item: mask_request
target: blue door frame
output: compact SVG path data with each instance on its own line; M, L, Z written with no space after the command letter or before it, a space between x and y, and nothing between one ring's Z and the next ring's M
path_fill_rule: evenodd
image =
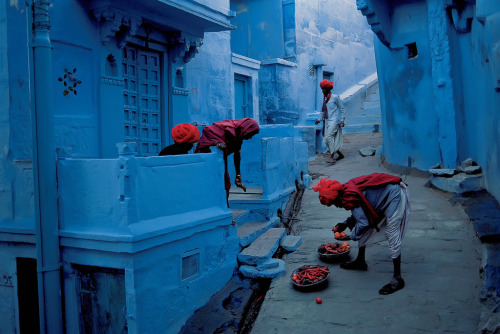
M239 119L249 117L253 117L251 106L251 91L249 88L249 81L250 83L249 77L244 76L235 74L234 80L235 102L235 113L234 118Z

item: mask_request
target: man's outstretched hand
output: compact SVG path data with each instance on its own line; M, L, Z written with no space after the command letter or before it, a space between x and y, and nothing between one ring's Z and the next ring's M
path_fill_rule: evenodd
M342 232L347 228L347 224L343 223L338 223L332 230L335 232Z
M243 189L244 192L246 192L246 187L241 181L241 177L238 177L238 175L235 179L235 185L240 188Z
M226 144L222 142L220 142L216 144L216 147L222 150L225 150L226 148Z

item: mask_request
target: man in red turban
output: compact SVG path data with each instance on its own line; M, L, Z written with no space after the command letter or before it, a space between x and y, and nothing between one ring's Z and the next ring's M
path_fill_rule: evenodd
M225 172L225 187L227 198L228 207L229 205L228 198L231 185L227 164L227 156L234 153L233 157L236 175L235 180L235 185L246 192L246 188L242 182L240 169L241 157L241 148L243 141L250 139L255 135L259 133L260 129L258 122L251 118L245 118L234 120L227 120L216 122L209 126L204 127L201 138L195 150L195 153L211 153L210 146L216 146L224 152Z
M321 114L319 119L314 122L318 124L323 120L323 132L324 140L330 152L330 158L327 162L334 164L336 161L334 156L337 152L338 155L337 160L343 159L344 156L340 150L343 144L342 126L344 128L345 111L342 103L338 95L336 95L331 92L333 88L333 82L328 80L322 80L320 83L320 87L323 92L323 102Z
M183 123L177 125L172 128L171 133L174 142L175 143L171 145L164 148L160 151L159 156L169 155L173 155L186 154L191 150L194 144L199 141L200 137L200 133L197 127L191 124L187 123Z
M319 199L322 204L329 206L333 205L351 211L351 216L342 223L335 225L334 231L343 232L348 226L351 231L350 239L358 241L359 251L357 257L354 261L340 264L341 268L355 270L367 270L368 267L365 260L366 245L376 243L384 240L388 241L394 268L392 281L380 288L379 293L385 295L390 294L403 288L405 283L401 276L401 248L411 210L408 191L405 184L400 177L389 175L381 172L355 178L342 185L338 181L323 179L312 189L319 193Z

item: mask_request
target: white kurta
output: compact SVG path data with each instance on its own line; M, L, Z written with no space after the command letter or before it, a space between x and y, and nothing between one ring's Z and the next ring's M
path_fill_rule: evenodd
M400 192L396 198L385 192L383 188L372 190L374 194L379 193L378 199L377 203L373 203L369 200L376 211L380 206L384 206L386 217L378 224L379 232L374 228L368 228L368 220L364 214L362 208L357 208L353 210L353 217L355 217L357 222L352 234L353 240L358 240L358 245L361 247L386 240L388 241L392 259L396 258L401 254L402 240L405 234L411 210L409 199L409 194L405 184L402 181L399 185ZM396 207L390 205L397 203Z
M338 95L332 94L326 106L328 111L328 118L325 118L322 112L319 121L325 121L324 140L331 154L333 154L342 148L343 142L342 127L340 127L340 123L345 121L345 110L341 101Z

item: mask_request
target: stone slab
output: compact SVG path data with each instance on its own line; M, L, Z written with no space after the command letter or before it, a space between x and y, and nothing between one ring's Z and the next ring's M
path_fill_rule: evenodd
M461 194L469 192L479 191L484 188L483 183L484 183L482 174L469 175L467 174L461 173L455 175L451 177L442 177L431 175L430 180L432 185L437 188L444 191L452 193Z
M259 270L254 266L244 265L239 268L241 273L248 278L272 278L273 280L281 277L285 274L286 270L286 266L284 261L279 259L272 259L278 263L278 266L276 267L264 270Z
M281 239L280 245L284 250L288 252L292 252L295 251L302 242L302 237L300 236L286 236Z
M478 174L482 172L482 168L479 166L468 166L470 167L466 167L462 170L467 174Z
M364 157L369 156L373 156L375 154L376 150L376 148L374 147L364 147L359 149L359 154Z
M474 197L456 199L456 201L460 202L473 223L475 230L481 241L486 242L500 242L500 206L494 197L486 193L478 194Z
M243 264L256 266L270 259L278 248L280 240L284 236L286 232L284 228L271 228L254 241L251 245L244 249L238 256L238 260Z
M277 259L274 259L272 258L256 266L257 270L261 271L271 269L277 268L279 265L279 261L277 261Z
M455 169L444 169L438 168L434 169L432 168L428 170L431 175L446 177L450 177L456 174L457 173Z

